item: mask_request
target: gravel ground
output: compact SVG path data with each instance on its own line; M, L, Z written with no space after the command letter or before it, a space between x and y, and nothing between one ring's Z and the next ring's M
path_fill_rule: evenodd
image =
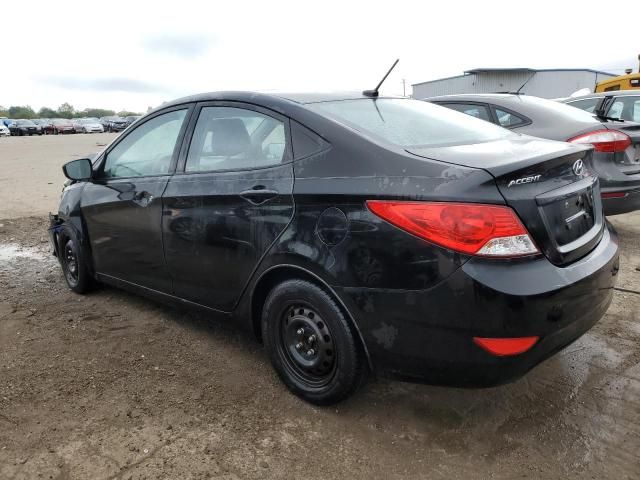
M456 389L374 380L353 398L333 408L315 408L290 395L276 378L260 345L228 325L210 321L202 314L169 308L106 286L84 297L68 292L55 259L48 255L45 213L55 207L62 179L58 169L62 162L96 150L113 136L107 134L0 139L0 271L0 479L90 479L197 478L241 479L288 478L320 479L423 478L593 478L640 479L640 212L612 219L622 239L622 265L617 291L608 313L588 334L517 382L498 388L479 390Z

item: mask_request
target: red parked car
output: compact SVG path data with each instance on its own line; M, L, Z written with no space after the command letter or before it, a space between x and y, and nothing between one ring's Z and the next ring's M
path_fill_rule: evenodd
M75 133L74 127L71 121L66 119L54 119L52 122L52 128L53 134Z

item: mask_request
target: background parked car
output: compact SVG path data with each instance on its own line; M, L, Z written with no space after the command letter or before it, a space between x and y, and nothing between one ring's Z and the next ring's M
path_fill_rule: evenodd
M524 95L508 94L464 94L429 98L428 101L486 120L517 132L548 139L593 145L595 150L592 162L592 166L600 179L600 186L606 215L614 215L640 209L640 125L599 119L593 115L554 101Z
M58 134L68 134L75 133L75 130L71 120L65 119L53 119L52 124L53 134L57 135Z
M128 126L132 124L141 118L141 116L128 116L124 118Z
M52 124L50 119L34 119L33 122L37 124L42 130L42 134L52 133L51 126L52 128Z
M31 120L23 119L19 119L12 123L9 127L11 134L16 136L33 135L42 135L42 129Z
M4 123L0 122L0 136L10 136L10 131L9 129Z
M75 132L78 133L100 133L104 132L104 128L98 119L94 118L82 118L78 119L75 119L73 123Z
M125 119L117 116L110 116L106 117L103 117L99 120L103 127L105 132L119 132L124 130L128 125Z
M640 90L630 90L628 91L622 91L599 93L595 93L578 97L570 98L563 100L564 103L601 116L621 119L627 121L640 122Z

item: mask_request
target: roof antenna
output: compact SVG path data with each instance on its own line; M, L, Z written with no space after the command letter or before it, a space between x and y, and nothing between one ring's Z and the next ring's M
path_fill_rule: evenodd
M535 76L536 72L533 72L529 78L519 87L515 93L515 94L519 95L523 87Z
M377 86L372 90L365 90L361 93L365 96L370 97L374 97L374 98L379 96L379 89L388 76L395 67L399 61L399 59L396 59L396 60L388 71L384 76Z

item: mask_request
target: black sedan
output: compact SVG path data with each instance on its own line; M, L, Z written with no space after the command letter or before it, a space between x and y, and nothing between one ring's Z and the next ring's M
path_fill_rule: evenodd
M81 159L65 164L64 173L72 182L64 189L58 213L51 216L50 238L70 289L84 294L96 280L183 306L194 306L224 320L241 325L263 340L277 374L294 393L315 404L329 404L352 394L369 372L435 383L472 386L494 385L515 379L589 330L603 316L611 301L618 268L618 238L604 218L597 179L590 167L593 147L526 137L447 109L416 100L358 95L270 95L232 92L192 96L166 104L137 122L93 160Z
M516 132L554 140L593 145L595 152L590 166L600 178L605 214L610 215L620 214L640 209L640 125L627 122L612 121L553 101L525 95L505 94L468 94L464 95L449 95L426 100L500 125Z
M42 128L32 121L30 120L19 119L14 121L13 123L9 125L9 129L12 136L37 135L42 135Z

